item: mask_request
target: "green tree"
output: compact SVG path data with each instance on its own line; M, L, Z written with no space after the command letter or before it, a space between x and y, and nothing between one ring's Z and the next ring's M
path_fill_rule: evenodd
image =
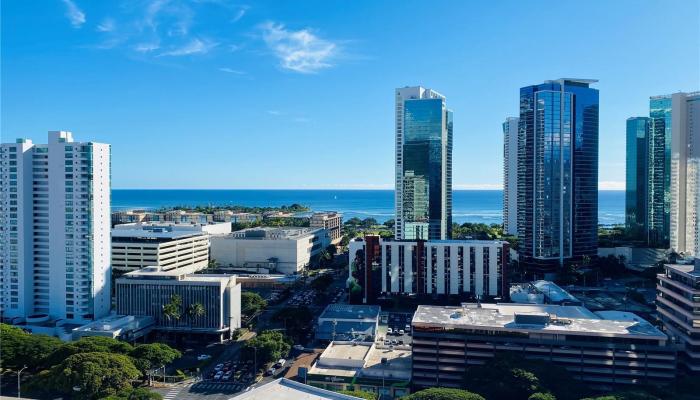
M107 337L90 336L92 337L84 337L76 341L65 343L56 349L47 359L47 366L55 365L60 363L71 355L83 353L104 353L127 354L133 350L133 346L128 343Z
M356 397L361 399L370 400L375 400L377 399L377 395L373 393L364 391L354 390L341 390L337 392L341 394L342 394Z
M316 278L310 283L310 287L318 291L323 291L327 290L329 286L333 283L334 279L332 275L328 274L324 274Z
M54 351L63 345L63 342L57 338L39 334L30 334L17 327L5 324L0 324L0 364L1 368L16 369L22 368L24 365L33 370L47 366L47 360Z
M267 307L267 302L258 294L254 292L246 291L241 292L241 313L249 317L261 311Z
M162 310L163 315L168 321L175 320L177 321L181 318L182 312L181 308L182 304L182 297L176 294L173 294L171 297L170 302L163 305Z
M95 352L71 355L62 362L44 373L37 375L30 383L31 390L54 396L60 394L80 399L95 399L117 394L118 392L131 389L131 382L139 377L140 373L133 363L130 357L120 354Z
M481 395L471 392L465 390L445 388L428 388L430 389L421 390L403 398L405 400L486 400Z
M138 344L128 355L133 358L134 364L145 377L149 370L165 365L169 364L181 356L181 352L163 343Z
M163 398L159 393L151 391L143 387L128 389L121 391L115 395L110 395L101 400L162 400Z
M393 230L395 226L395 221L394 219L390 219L386 221L385 220L384 224L388 229Z
M189 317L190 325L191 327L193 324L193 322L204 316L206 314L206 310L202 304L203 303L195 302L197 303L190 304L187 309L187 313Z
M298 339L307 333L312 325L314 315L308 307L301 306L303 307L286 307L279 310L274 314L273 318L279 321L283 321L285 326L287 335L293 338Z
M542 392L536 392L538 393L534 393L528 397L528 400L556 400L556 397L550 393Z
M255 337L246 343L246 351L248 359L253 359L255 354L257 355L257 365L260 366L268 362L275 361L287 355L291 349L291 345L288 338L286 338L280 331L271 331L267 330L260 333Z

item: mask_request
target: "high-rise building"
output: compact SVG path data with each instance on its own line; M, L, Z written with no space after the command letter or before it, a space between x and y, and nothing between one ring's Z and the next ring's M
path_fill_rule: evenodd
M671 151L671 96L652 96L650 101L649 137L648 144L647 200L648 204L647 213L647 237L649 245L666 248L669 244L670 221Z
M597 90L589 87L596 80L576 79L560 79L520 88L520 113L518 147L518 227L520 240L521 260L535 274L551 272L567 261L593 256L597 254L598 172L598 131L599 95Z
M643 117L633 117L626 120L626 185L625 218L626 227L636 240L647 242L648 236L648 227L647 218L648 202L649 152L649 118Z
M0 304L3 318L12 322L43 322L60 319L72 323L80 323L104 316L110 311L110 145L90 142L74 142L70 132L53 131L48 133L48 144L34 144L28 139L19 139L14 143L3 143L0 147Z
M675 252L683 253L687 256L700 256L700 224L698 220L700 212L700 92L692 93L676 93L671 96L672 111L671 116L672 143L671 148L670 223L670 246Z
M398 239L421 239L442 240L451 238L452 212L452 136L453 130L452 111L447 108L444 96L432 90L421 87L405 87L396 89L396 183L395 197L396 211L395 236Z
M518 146L518 130L519 118L515 117L508 117L502 125L504 138L503 179L503 230L506 234L513 235L518 235L517 220L517 192Z

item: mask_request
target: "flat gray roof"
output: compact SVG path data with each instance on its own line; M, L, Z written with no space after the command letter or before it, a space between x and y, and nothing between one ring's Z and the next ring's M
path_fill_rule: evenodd
M250 390L232 398L236 400L337 400L356 400L359 398L304 384L285 378L281 378Z
M666 339L666 335L648 322L632 313L625 313L624 318L619 314L610 313L601 315L592 312L584 307L578 306L565 306L542 304L516 304L502 303L500 304L483 304L479 307L475 304L465 304L461 307L428 306L424 305L419 306L413 318L412 325L417 326L438 326L448 328L491 328L495 330L531 332L555 334L570 334L587 336L657 338L661 340ZM543 325L521 324L515 324L515 314L522 315L541 316L547 313L552 322Z

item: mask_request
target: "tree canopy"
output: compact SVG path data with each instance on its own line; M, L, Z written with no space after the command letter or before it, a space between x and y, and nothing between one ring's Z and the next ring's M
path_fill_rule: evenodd
M364 391L352 390L341 390L337 392L339 393L356 397L361 399L370 400L376 400L378 396L373 393Z
M149 344L142 344L137 346L130 351L129 354L134 360L134 365L139 369L141 373L145 375L148 370L162 366L170 363L181 356L181 352L165 344L159 343L151 343Z
M64 343L57 338L39 334L30 334L17 327L5 324L0 324L0 355L0 364L1 368L16 369L22 368L25 365L32 370L36 370L46 365L47 358Z
M413 393L408 396L403 398L405 400L486 400L481 395L465 390L446 388L430 388Z
M247 356L251 359L254 357L254 349L257 349L257 361L259 366L267 362L275 361L283 357L286 357L292 347L288 340L281 332L268 330L260 333L246 343Z
M243 291L241 294L241 312L249 317L263 310L267 306L267 302L258 294L254 292L248 291Z

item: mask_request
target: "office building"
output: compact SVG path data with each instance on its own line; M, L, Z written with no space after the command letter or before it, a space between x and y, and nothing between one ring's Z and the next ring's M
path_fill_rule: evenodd
M472 240L398 241L381 239L377 236L367 236L363 239L355 239L349 243L350 276L363 290L363 302L373 302L378 296L405 295L456 295L471 298L498 297L506 293L504 280L508 259L509 247L507 242Z
M308 371L305 378L307 383L323 388L333 390L358 390L373 393L384 398L396 399L410 394L411 364L411 358L412 354L410 346L387 346L376 344L372 342L344 341L333 341L327 347Z
M71 132L51 131L48 135L48 144L35 144L29 139L19 139L14 143L3 143L0 148L0 304L3 318L11 323L34 322L47 324L59 320L63 323L81 324L108 314L110 307L110 145L90 142L74 142Z
M672 126L671 115L671 96L652 96L650 100L649 119L649 136L647 144L647 174L646 179L648 183L647 190L647 238L650 245L655 247L668 248L670 241L671 157Z
M457 307L419 306L412 320L413 344L412 384L417 388L441 386L460 388L468 366L483 365L499 353L511 353L527 359L544 361L555 367L566 369L574 378L602 387L625 384L664 384L674 379L676 372L676 354L666 335L645 320L630 312L608 311L592 312L583 307L571 306L521 304L472 304Z
M216 260L221 267L228 267L251 272L293 274L300 272L310 264L311 260L330 244L330 237L325 229L313 228L283 227L285 228L260 227L241 230L225 235L214 235L210 236L211 246L211 258Z
M672 250L687 256L700 256L700 223L698 219L700 211L700 92L692 93L676 93L670 96L671 108L671 173L670 204L670 246Z
M241 224L250 224L255 223L261 220L262 218L260 214L251 213L243 212L234 212L230 210L216 210L213 214L213 220L219 222L227 222Z
M452 111L447 108L445 97L435 91L418 86L395 89L396 170L395 203L396 210L395 231L395 238L412 240L419 239L442 240L451 238L452 212L452 146L453 124Z
M107 337L133 343L136 340L145 337L151 332L155 325L155 320L152 316L114 315L109 315L102 318L72 329L72 340L78 340L84 337Z
M182 268L164 271L156 267L149 267L127 273L115 280L116 290L116 313L122 315L150 316L155 319L155 329L167 332L182 332L213 335L222 340L230 337L231 333L241 327L241 287L234 275L210 274L191 274L189 268ZM174 313L166 314L163 307L169 304L174 305ZM197 308L203 309L203 313L196 313Z
M381 310L380 306L336 304L334 303L328 305L318 318L315 336L317 340L327 341L340 340L350 340L361 339L370 341L374 339L378 330L379 322L379 314Z
M508 117L502 125L504 145L503 152L503 232L508 235L518 236L517 217L517 199L518 165L518 130L519 118L513 117Z
M574 79L559 79L521 88L518 151L518 224L520 243L519 260L535 275L551 273L566 262L595 256L597 251L598 191L598 91L589 86L596 80Z
M696 373L700 372L700 316L697 311L700 307L700 260L695 260L694 264L666 264L664 273L658 275L657 290L657 311L667 334L673 338L680 346L678 359L680 364L692 372Z
M627 231L637 240L647 242L649 233L647 220L648 216L647 210L649 199L649 148L649 118L643 117L633 117L626 120L626 182L625 205L625 223Z
M205 225L146 223L116 225L112 232L112 267L115 273L121 273L128 272L151 266L156 266L165 271L180 268L190 268L192 272L207 268L209 256L209 234L202 229Z
M324 229L328 232L332 244L338 244L342 238L342 215L335 212L314 212L310 219L310 227L315 228L320 228Z

